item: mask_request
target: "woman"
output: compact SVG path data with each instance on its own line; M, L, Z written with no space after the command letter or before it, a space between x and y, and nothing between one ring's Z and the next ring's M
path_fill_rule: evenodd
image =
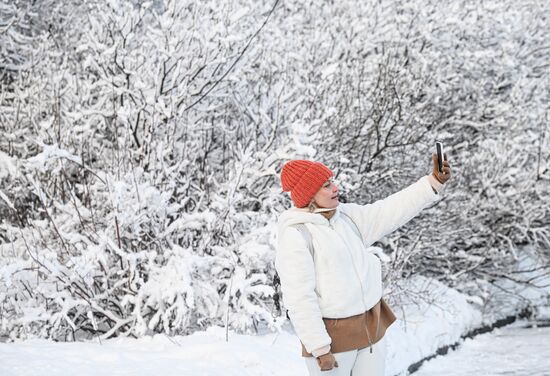
M333 172L322 163L304 160L291 160L282 167L281 180L283 190L290 193L294 207L281 213L278 222L278 235L275 265L280 278L283 300L293 326L302 344L302 353L310 375L320 375L365 376L384 375L386 347L384 335L386 329L396 318L382 298L382 280L380 260L365 248L403 225L418 214L422 209L438 200L444 184L451 176L451 170L445 153L442 173L437 168L437 156L432 154L433 172L404 189L372 204L338 203L338 188L331 179Z

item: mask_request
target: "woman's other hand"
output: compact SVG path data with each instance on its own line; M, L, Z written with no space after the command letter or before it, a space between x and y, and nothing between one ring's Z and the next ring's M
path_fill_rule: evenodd
M317 357L317 361L320 367L321 371L327 371L331 370L335 367L338 367L338 364L334 356L331 352L328 353Z
M450 179L451 175L451 169L449 163L447 159L447 155L448 154L444 153L443 167L442 172L439 172L438 165L437 154L433 153L432 156L433 166L433 170L432 175L442 184L444 184Z

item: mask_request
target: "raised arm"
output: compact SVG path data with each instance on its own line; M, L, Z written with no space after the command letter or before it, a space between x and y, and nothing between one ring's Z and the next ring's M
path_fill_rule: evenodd
M345 204L341 204L341 209L353 219L359 228L368 246L405 224L418 214L422 209L438 200L440 196L432 185L430 175L425 175L416 182L400 191L393 194L384 199L379 200L373 203L362 205L351 203Z

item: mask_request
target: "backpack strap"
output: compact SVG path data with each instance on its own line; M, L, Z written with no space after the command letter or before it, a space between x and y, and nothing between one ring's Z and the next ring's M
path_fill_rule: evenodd
M301 233L305 240L308 247L309 251L313 258L313 254L314 250L310 232L309 231L305 225L306 224L301 223L300 224L292 225L292 227L294 227Z
M356 223L355 222L349 215L342 211L339 212L343 215L343 218L346 218L348 223L350 222L354 225L352 227L357 236L361 239L362 242L366 249L366 247L365 240L361 234L359 229Z

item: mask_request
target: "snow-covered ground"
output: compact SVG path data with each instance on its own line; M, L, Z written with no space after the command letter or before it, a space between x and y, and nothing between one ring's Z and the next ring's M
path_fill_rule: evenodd
M259 375L303 375L307 372L299 356L295 336L285 333L259 336L243 335L230 335L229 342L225 342L225 332L223 328L213 327L206 331L195 333L189 336L169 338L163 335L136 339L120 338L104 341L100 345L97 341L70 343L55 343L43 340L30 340L18 343L0 344L0 375L154 375L173 375L234 376Z
M0 345L0 375L7 376L38 375L158 375L197 375L220 376L231 375L270 376L308 375L299 352L299 343L296 337L286 330L278 334L255 336L232 334L226 343L224 328L211 328L206 331L183 337L168 338L162 335L138 339L116 339L99 342L58 343L42 340L29 340L24 342ZM489 375L541 376L550 374L550 328L524 328L526 321L519 321L514 324L467 340L456 350L425 363L415 375L422 376L438 376L443 373L450 376ZM392 354L388 359L388 376L399 365L397 347L393 346Z
M443 374L450 376L463 376L478 375L495 376L502 375L525 376L550 376L550 348L548 344L550 340L550 327L533 328L525 328L530 324L525 321L518 321L513 324L478 336L472 339L466 339L460 347L444 356L439 356L425 363L414 376L439 376Z

